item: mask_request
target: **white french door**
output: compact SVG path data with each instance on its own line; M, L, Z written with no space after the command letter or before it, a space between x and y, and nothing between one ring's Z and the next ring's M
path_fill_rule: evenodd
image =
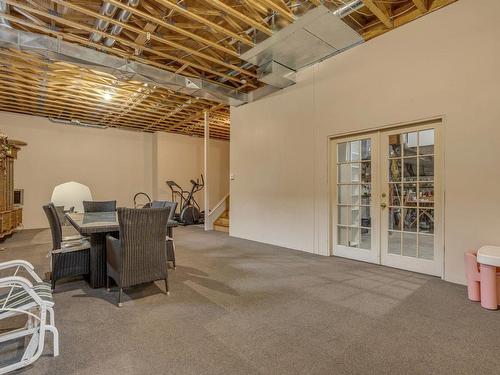
M375 263L379 262L380 245L379 236L379 217L375 212L378 204L379 188L378 178L379 170L377 148L373 146L378 143L378 134L365 135L335 140L332 155L334 160L332 170L333 204L334 216L333 236L335 240L334 244L334 255Z
M332 227L331 234L332 254L335 255L433 275L441 276L443 271L443 211L441 175L442 158L440 150L441 132L440 123L429 124L381 131L331 140Z

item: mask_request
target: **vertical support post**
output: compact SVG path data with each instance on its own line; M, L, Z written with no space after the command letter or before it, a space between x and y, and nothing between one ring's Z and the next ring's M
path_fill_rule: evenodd
M204 221L204 230L212 230L211 226L209 214L210 210L209 193L209 175L208 171L209 147L209 139L210 135L209 122L209 112L205 110L204 115L204 179L205 183L204 192L204 210L205 214Z
M159 193L159 189L158 182L159 184L158 165L158 154L159 132L155 132L153 135L153 139L152 156L151 154L152 160L152 200L160 200ZM165 184L165 182L162 183Z

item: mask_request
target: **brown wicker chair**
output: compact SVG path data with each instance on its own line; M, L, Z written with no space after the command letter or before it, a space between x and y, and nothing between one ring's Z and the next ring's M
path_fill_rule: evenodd
M114 201L83 201L84 212L109 212L116 211L116 200L112 200Z
M172 233L172 229L168 230L167 231L167 235L166 239L167 243L167 261L171 261L172 263L173 268L176 269L175 246L174 238L173 237ZM175 202L165 201L165 203L164 207L169 208L170 210L168 221L169 223L174 221L174 217L177 206L177 202Z
M174 217L177 206L177 202L163 201L152 201L150 206L142 208L170 208L170 212L168 218L169 223L174 221ZM173 269L176 269L175 249L175 245L173 237L171 234L171 230L167 230L167 235L166 239L167 243L167 262L172 262Z
M51 285L53 291L57 280L67 277L85 275L89 274L89 257L90 243L84 238L80 236L62 237L62 230L55 206L52 203L42 206L48 220L52 236L52 251L50 252L52 263Z
M169 294L166 255L166 239L169 208L145 209L118 208L118 219L120 227L120 240L110 235L106 235L107 277L107 287L110 291L110 278L115 281L119 289L118 306L122 306L122 298L123 288L158 280L165 280L166 294Z
M66 226L67 224L66 212L67 213L73 213L74 211L74 207L69 207L71 208L67 210L66 211L64 206L55 206L56 211L58 215L59 221L62 226Z

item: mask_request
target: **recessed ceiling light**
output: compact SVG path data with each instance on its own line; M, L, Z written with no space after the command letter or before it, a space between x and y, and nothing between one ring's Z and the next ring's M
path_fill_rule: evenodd
M102 96L104 100L108 101L112 99L112 95L109 91L105 91Z

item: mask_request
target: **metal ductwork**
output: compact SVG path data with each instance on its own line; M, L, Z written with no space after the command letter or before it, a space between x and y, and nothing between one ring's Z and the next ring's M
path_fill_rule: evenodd
M257 69L259 80L269 85L279 88L283 88L291 85L295 83L296 72L286 66L279 63L274 60L270 60L262 65Z
M76 119L67 120L50 117L48 117L49 121L53 122L52 123L68 125L78 126L90 128L105 129L109 128L108 127L103 125L87 122L81 122L80 120Z
M117 20L123 23L128 22L132 14L129 10L121 9L118 14ZM110 34L117 36L122 32L123 28L122 26L115 24L111 27ZM115 39L108 37L104 39L103 44L108 47L112 47L115 43ZM139 4L140 0L128 0L127 5L130 7L136 8Z
M104 2L101 7L100 14L110 18L114 17L117 10L116 6L110 3ZM104 31L108 28L109 22L105 20L97 19L95 23L95 27L97 30ZM90 40L95 43L99 43L103 38L102 34L94 32L90 36Z
M334 11L333 14L341 18L343 18L352 13L358 10L364 6L364 4L362 0L354 0L342 6L341 6Z
M246 103L248 99L247 94L239 92L235 89L213 83L201 78L191 78L138 62L115 56L76 44L45 35L27 32L10 28L0 27L0 46L38 53L53 61L66 61L77 65L111 74L121 80L134 80L139 82L151 84L195 97L206 99L229 105L237 106Z
M18 49L36 52L54 61L62 60L77 65L111 74L121 80L133 80L166 88L181 93L234 106L238 106L254 101L295 83L295 74L297 70L332 56L363 42L363 38L340 19L363 6L363 0L354 0L333 11L320 5L240 56L248 63L242 66L256 65L260 81L267 84L247 94L226 86L208 81L202 78L193 78L161 69L142 63L115 56L86 47L49 36L12 29L9 21L1 17L1 13L8 13L8 6L0 0L0 26L8 26L0 28L0 46L13 47ZM131 16L130 12L117 7L104 1L100 13L110 18L114 17L121 22L127 22ZM90 35L90 40L97 43L102 41L104 45L111 46L115 43L114 39L95 32ZM98 20L95 25L96 30L105 32L111 22ZM116 36L121 33L123 27L113 24L110 33ZM140 0L128 0L127 5L137 7Z
M282 88L295 84L295 72L298 70L318 62L362 43L364 39L351 27L340 19L363 6L362 0L355 0L333 11L322 5L316 7L294 22L242 54L241 58L246 61L258 66L259 80L276 87Z
M0 0L0 26L11 28L12 27L9 21L1 16L1 14L8 14L9 12L9 5L5 3L6 2Z

